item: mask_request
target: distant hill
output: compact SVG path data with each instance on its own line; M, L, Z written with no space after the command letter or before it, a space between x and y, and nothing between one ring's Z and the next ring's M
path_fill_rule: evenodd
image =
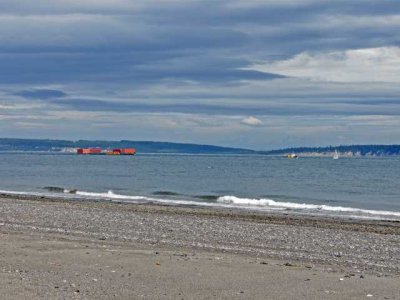
M262 151L258 153L269 155L285 155L290 153L294 153L298 155L305 156L325 156L332 155L336 151L342 156L387 156L400 155L400 145L343 145L339 146L319 147L306 147L288 148L276 150L268 151Z
M105 149L120 148L127 148L131 147L136 148L138 153L177 153L200 154L252 154L256 151L246 149L223 147L209 145L205 145L178 143L144 141L130 141L126 140L118 141L104 141L98 140L94 141L82 140L75 141L43 139L22 139L0 138L0 151L23 151L68 152L72 152L75 148L98 147Z
M283 155L294 153L301 156L331 156L336 150L342 156L387 156L400 155L400 145L356 145L340 146L318 147L306 147L290 148L267 151L257 151L239 148L222 147L210 145L162 142L142 141L130 141L126 140L116 141L103 141L99 140L95 141L83 140L74 141L62 140L40 139L22 139L0 138L0 151L25 151L58 152L74 152L76 148L99 147L104 149L121 148L127 148L131 147L136 148L138 153L176 153L199 154L242 154Z

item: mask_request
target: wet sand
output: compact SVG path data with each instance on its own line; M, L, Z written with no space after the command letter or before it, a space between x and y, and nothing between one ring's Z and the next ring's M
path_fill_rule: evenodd
M255 213L234 210L109 203L103 202L47 199L1 195L0 203L0 292L5 299L64 299L68 298L103 299L283 299L400 299L400 224L396 222L347 220L343 219Z

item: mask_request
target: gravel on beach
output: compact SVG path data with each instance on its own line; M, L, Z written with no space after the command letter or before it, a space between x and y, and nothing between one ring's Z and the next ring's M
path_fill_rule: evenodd
M400 223L394 222L327 219L298 216L253 214L248 212L203 209L199 208L150 205L120 204L94 201L81 201L0 196L0 231L6 231L60 234L67 237L82 238L88 240L131 243L154 246L244 254L254 257L263 257L282 260L291 264L299 262L329 265L351 271L381 275L400 275Z
M129 204L100 201L72 200L26 196L0 195L0 294L2 299L359 299L400 299L400 226L399 222L358 220L305 216L289 214L270 214L239 210L216 209L182 206L164 206L153 204Z

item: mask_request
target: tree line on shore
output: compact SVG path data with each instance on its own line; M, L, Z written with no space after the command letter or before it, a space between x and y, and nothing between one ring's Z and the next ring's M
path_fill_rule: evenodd
M75 141L46 139L24 139L0 138L0 151L31 151L54 152L61 152L67 149L97 147L106 149L119 148L136 148L139 153L175 153L220 154L243 154L282 155L290 153L301 154L328 154L336 151L343 154L359 156L387 156L400 155L400 145L347 145L320 147L301 147L289 148L265 151L258 151L246 149L195 144L148 141L130 141L126 140L116 141L107 141L97 140L93 141L87 140L79 140Z

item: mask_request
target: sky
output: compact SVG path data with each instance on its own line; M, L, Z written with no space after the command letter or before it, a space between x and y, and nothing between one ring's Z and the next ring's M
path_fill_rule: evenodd
M396 0L204 0L85 0L0 0L0 137L69 139L144 140L200 143L256 149L275 149L284 147L356 144L400 144L400 2Z

